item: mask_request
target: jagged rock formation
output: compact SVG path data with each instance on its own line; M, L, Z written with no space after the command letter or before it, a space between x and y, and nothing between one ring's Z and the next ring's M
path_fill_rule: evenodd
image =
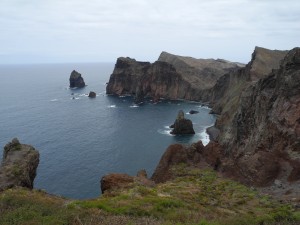
M36 170L39 163L39 152L29 145L22 144L15 138L4 147L3 160L0 169L0 191L13 187L17 186L26 187L32 189L33 187L33 182L36 175Z
M81 88L85 87L85 83L83 78L82 78L81 74L74 70L73 70L71 74L70 75L69 81L70 83L70 88L75 88L73 87Z
M195 130L194 132L192 121L188 119L184 118L184 113L181 109L178 113L177 117L173 125L172 125L169 127L174 129L171 132L171 134L179 135L194 134L195 134Z
M241 65L222 60L201 60L185 57L176 56L163 52L157 61L152 64L148 62L139 62L133 59L124 57L118 58L113 72L110 77L106 90L107 94L128 95L134 95L136 102L142 102L144 97L151 97L158 101L159 98L174 99L199 100L203 97L201 93L205 88L211 88L219 77L224 74L239 67Z
M88 97L93 98L97 97L96 96L96 93L92 91L90 91Z
M220 171L230 176L238 179L248 184L258 186L270 186L275 185L274 190L277 189L275 183L281 182L287 189L282 189L281 195L286 195L296 193L300 193L300 106L300 48L295 48L287 53L280 65L279 69L274 69L269 75L251 84L242 92L239 100L231 117L227 114L223 112L215 124L221 130L218 140L219 143L210 143L205 149L211 164L215 164L218 157ZM242 72L249 76L249 70ZM214 157L211 156L213 151Z

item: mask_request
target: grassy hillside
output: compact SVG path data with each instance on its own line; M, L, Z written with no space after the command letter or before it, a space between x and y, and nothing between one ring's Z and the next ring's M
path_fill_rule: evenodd
M220 177L212 170L201 170L188 168L183 164L173 169L177 176L175 180L152 187L142 186L136 183L130 189L109 191L95 200L70 200L50 195L42 191L22 189L13 189L0 193L0 224L90 224L147 224L151 225L162 224L234 225L251 224L278 225L282 224L295 225L300 223L300 212L287 205L278 202L238 183Z

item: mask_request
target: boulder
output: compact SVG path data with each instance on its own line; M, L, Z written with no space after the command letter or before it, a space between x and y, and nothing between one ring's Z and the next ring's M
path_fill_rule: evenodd
M173 130L171 132L171 134L179 135L194 134L195 134L195 132L193 128L193 125L191 120L187 119L184 118L184 113L181 109L178 114L177 118L174 123L174 124L169 127L173 128Z
M190 109L189 114L196 114L200 112L195 110L191 110Z
M88 97L93 98L97 97L96 96L96 93L92 91L91 90L88 96Z
M36 176L36 170L39 163L39 152L29 145L21 144L16 137L4 147L2 163L0 169L0 191L17 186L24 187L32 189L33 187L33 182Z
M81 88L85 87L85 83L83 78L80 73L76 72L78 71L73 70L70 76L69 80L70 84L70 88L75 88L73 87Z

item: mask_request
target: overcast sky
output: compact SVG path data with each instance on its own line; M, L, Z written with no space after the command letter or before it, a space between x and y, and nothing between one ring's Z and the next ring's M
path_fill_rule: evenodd
M11 63L75 62L114 62L118 56L129 56L138 60L155 61L162 51L199 58L222 58L233 61L248 62L255 46L259 46L274 49L290 49L300 45L300 0L294 0L156 0L0 0L0 64Z

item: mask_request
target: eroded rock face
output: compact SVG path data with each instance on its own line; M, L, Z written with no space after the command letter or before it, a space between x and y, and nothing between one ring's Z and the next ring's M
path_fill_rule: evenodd
M32 189L33 187L33 182L35 178L36 174L36 170L39 163L39 152L29 145L22 144L15 138L9 143L4 147L3 160L0 169L0 191L13 187L17 186L26 187Z
M279 69L271 71L270 75L249 86L241 93L241 97L233 114L231 122L226 121L226 115L223 113L216 123L221 129L219 141L226 156L223 160L227 165L223 167L224 171L233 174L244 182L252 185L261 186L271 185L275 179L283 183L299 181L300 155L300 48L295 48L289 52L281 63ZM227 127L224 131L224 123L227 123Z
M193 125L191 120L187 119L184 118L184 112L181 110L180 110L176 119L173 125L169 126L174 129L171 132L171 134L180 135L195 134L195 132L193 128Z
M121 57L117 61L113 72L110 77L106 90L107 94L128 95L134 95L136 103L142 102L145 97L150 97L157 101L159 98L174 99L199 100L202 98L202 92L204 89L212 87L218 78L227 72L239 67L237 64L222 60L199 60L188 57L180 57L166 53L162 53L158 61L153 63L145 62L139 62L133 59Z
M81 88L85 87L85 83L83 78L80 73L79 73L76 71L74 69L70 75L69 81L70 83L70 88L75 88L73 87Z

